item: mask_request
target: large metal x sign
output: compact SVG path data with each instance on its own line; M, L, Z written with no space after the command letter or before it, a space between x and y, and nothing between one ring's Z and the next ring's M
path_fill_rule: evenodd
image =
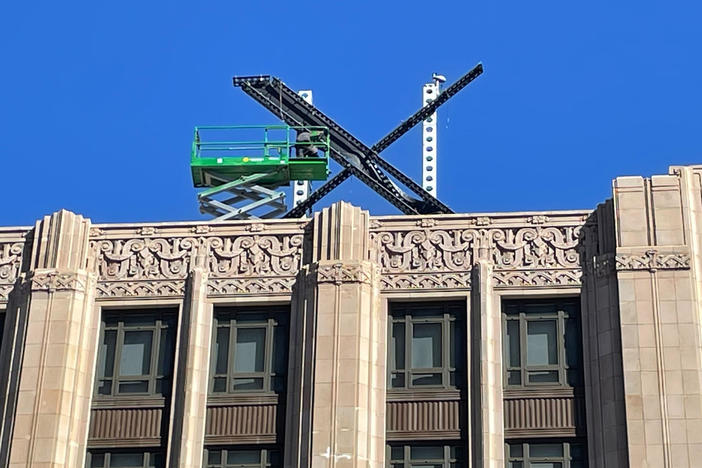
M310 207L351 175L356 176L384 198L406 214L452 213L451 210L378 154L427 117L476 78L483 72L482 63L478 65L440 93L437 98L423 107L371 147L367 146L304 99L277 78L266 75L258 76L234 77L234 85L239 87L290 126L323 126L329 128L331 157L343 166L343 170L334 176L317 189L302 203L290 210L284 217L299 217L304 215ZM402 190L387 176L390 175L412 192L416 198L409 195Z

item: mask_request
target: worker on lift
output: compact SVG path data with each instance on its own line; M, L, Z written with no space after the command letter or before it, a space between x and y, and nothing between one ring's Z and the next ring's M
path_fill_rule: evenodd
M304 128L297 129L296 142L295 148L297 157L318 157L319 148L313 143L323 141L323 131L311 130L309 128L303 127Z

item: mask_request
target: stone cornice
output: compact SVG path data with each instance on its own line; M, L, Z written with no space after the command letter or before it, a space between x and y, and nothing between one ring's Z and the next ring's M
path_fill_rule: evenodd
M582 273L578 251L588 211L574 212L495 213L476 215L372 217L370 221L371 262L379 266L379 287L384 291L469 290L471 286L471 272L478 259L492 264L492 283L495 288L523 288L576 287L580 285ZM302 267L305 229L310 220L273 220L268 221L220 223L159 223L120 225L93 225L90 231L90 269L97 273L97 299L128 297L178 297L184 295L189 272L198 265L208 274L207 295L221 297L262 294L289 295ZM317 281L323 283L374 282L372 269L346 263L316 266ZM12 245L0 243L0 301L8 294L19 273L23 241ZM69 278L53 279L56 288L68 284ZM672 259L662 261L665 268Z

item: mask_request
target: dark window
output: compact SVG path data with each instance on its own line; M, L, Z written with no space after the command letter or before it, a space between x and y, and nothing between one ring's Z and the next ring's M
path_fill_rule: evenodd
M285 388L285 376L287 369L288 342L287 309L276 309L258 307L236 309L216 312L215 317L211 370L210 392L214 394L249 392L283 392Z
M5 318L6 314L2 311L0 311L0 348L1 350L3 340L4 326Z
M587 457L585 444L581 442L574 442L558 440L548 440L510 442L506 444L506 452L507 468L585 468L587 465Z
M272 467L270 468L282 467L281 453L278 449L264 448L244 448L234 447L214 448L205 448L204 461L204 467L209 468L257 468Z
M407 444L392 444L387 447L386 457L388 461L388 468L409 468L420 467L443 468L455 468L467 466L465 458L465 452L463 446L434 444L412 443Z
M164 454L160 452L130 449L116 451L89 451L87 455L86 464L86 468L165 468L165 458Z
M160 310L149 313L131 311L109 312L104 313L103 318L99 353L96 392L98 397L117 396L142 396L147 395L164 396L169 393L172 373L176 328L176 313Z
M573 387L582 386L581 341L579 318L579 301L572 299L558 301L538 301L534 300L514 301L505 301L503 308L503 322L505 385L509 387L540 386L564 386Z
M421 303L392 303L388 327L389 340L388 367L389 389L405 389L435 387L440 388L456 388L461 386L464 365L463 328L462 316L465 312L465 304L460 302L425 302Z

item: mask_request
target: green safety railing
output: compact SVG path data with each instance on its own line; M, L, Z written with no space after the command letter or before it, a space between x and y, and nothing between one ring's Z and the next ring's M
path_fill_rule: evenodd
M317 151L322 153L324 158L328 158L330 149L329 131L326 127L316 126L259 125L238 125L236 126L201 126L195 127L191 155L191 159L229 157L277 159L288 160L292 155L292 149L295 148L295 156L299 158L297 154L302 147L316 147ZM236 133L242 134L245 130L249 131L262 130L263 138L259 140L240 140L235 138ZM211 141L204 139L202 134L208 131L215 131L233 135L231 139L227 138L223 140ZM296 141L296 137L299 131L309 132L311 136L311 141Z

